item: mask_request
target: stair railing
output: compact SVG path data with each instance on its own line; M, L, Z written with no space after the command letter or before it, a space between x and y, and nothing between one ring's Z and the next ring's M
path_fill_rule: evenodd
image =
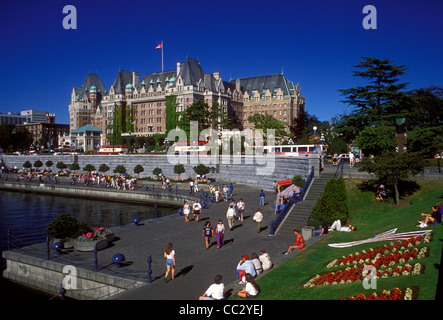
M299 202L303 201L304 197L310 186L312 182L314 175L314 167L313 165L310 173L303 187L299 193L293 195L286 204L283 209L277 216L274 220L271 221L270 225L270 229L269 236L274 236L276 231L286 216L286 214L291 210L292 206Z

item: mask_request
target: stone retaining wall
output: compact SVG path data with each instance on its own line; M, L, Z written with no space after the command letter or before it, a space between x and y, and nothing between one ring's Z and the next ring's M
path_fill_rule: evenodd
M3 251L2 256L7 262L7 267L3 273L3 277L29 286L37 288L52 294L59 293L61 285L65 277L75 277L75 283L70 279L71 289L66 291L66 296L80 300L99 299L108 299L113 296L129 289L138 287L147 283L144 282L132 280L114 275L106 274L102 272L96 272L82 268L75 267L64 264L27 255L22 253L11 251ZM83 290L77 290L71 286L75 286ZM74 268L76 274L71 273Z
M229 182L248 185L252 185L265 190L272 190L272 184L274 180L292 179L294 175L299 175L305 179L309 176L311 168L315 167L315 176L318 176L320 161L318 155L313 155L298 157L283 157L279 156L273 157L267 156L263 157L243 156L220 156L218 165L209 163L205 163L205 159L200 157L186 156L182 158L177 157L172 159L165 155L62 155L16 156L11 156L5 155L3 158L4 164L9 167L14 166L18 168L22 168L24 162L28 160L33 164L36 160L40 160L44 164L50 159L53 163L52 170L57 172L56 163L61 161L68 165L74 162L78 163L81 169L88 164L94 165L98 171L100 165L104 163L108 165L110 169L107 173L113 174L115 167L122 164L130 175L135 175L133 170L135 166L139 164L144 167L144 172L140 173L140 177L144 177L153 176L152 170L157 167L161 168L164 174L168 177L178 177L173 170L175 163L179 162L183 164L185 168L185 173L181 174L181 178L195 178L196 175L193 168L202 162L213 170L207 176L213 178L217 181Z

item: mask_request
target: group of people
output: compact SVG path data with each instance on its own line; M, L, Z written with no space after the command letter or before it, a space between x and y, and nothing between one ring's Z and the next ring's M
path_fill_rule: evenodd
M260 249L260 257L254 252L252 253L251 258L246 254L242 256L236 268L237 279L240 279L240 284L246 285L236 294L240 297L245 298L256 298L260 292L260 286L255 282L255 278L262 273L272 268L273 264L269 255L265 249ZM199 298L199 300L220 300L225 299L224 286L221 275L216 275L213 283Z

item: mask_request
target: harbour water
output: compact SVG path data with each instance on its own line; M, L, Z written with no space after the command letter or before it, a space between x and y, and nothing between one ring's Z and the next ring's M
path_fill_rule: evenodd
M137 217L143 220L155 218L155 207L151 205L140 205L116 202L41 195L25 193L1 191L0 196L0 251L7 250L8 242L8 229L11 235L11 248L28 246L37 243L45 242L47 236L44 230L51 221L55 220L60 213L69 213L79 221L86 223L91 227L117 227L119 223L119 211L121 225L132 223L132 218ZM0 277L0 299L50 299L49 295L11 282ZM173 214L175 210L171 208L157 207L157 217ZM1 272L4 268L4 261L2 261Z

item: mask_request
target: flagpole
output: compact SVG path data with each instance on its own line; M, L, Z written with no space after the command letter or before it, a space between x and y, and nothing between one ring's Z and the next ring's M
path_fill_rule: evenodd
M162 50L162 74L163 72L164 68L163 65L164 67L163 60L163 40L162 42L161 48Z

